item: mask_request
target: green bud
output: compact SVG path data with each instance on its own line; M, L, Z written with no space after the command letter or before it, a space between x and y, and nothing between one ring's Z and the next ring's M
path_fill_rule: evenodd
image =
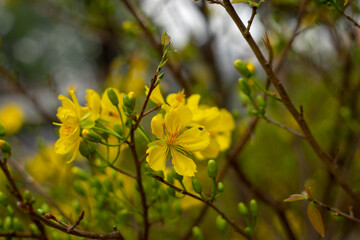
M118 123L115 123L114 126L114 131L120 135L122 137L124 137L124 134L122 126Z
M2 123L0 121L0 137L1 137L5 136L6 132L4 127Z
M250 96L251 92L250 86L249 85L246 79L242 78L239 78L238 82L240 90L245 94L245 95Z
M11 148L10 144L6 141L2 139L0 139L0 148L4 155L4 158L6 158L10 157L11 153Z
M123 105L126 107L127 111L128 112L133 112L133 111L135 107L135 93L130 91L128 95L124 95L123 98Z
M4 229L8 230L12 229L13 223L12 219L13 220L10 216L7 216L4 221Z
M167 189L169 195L176 197L175 196L175 190L173 188L169 187Z
M23 226L21 222L18 218L14 218L13 221L13 227L14 231L20 232L24 231L24 230Z
M199 194L202 192L202 187L199 181L195 178L193 178L192 181L192 186L194 191Z
M0 191L0 204L4 206L5 207L7 207L8 203L8 199L5 194Z
M112 88L108 88L107 91L107 95L109 99L114 106L118 106L119 105L119 101L117 95L113 89Z
M266 103L264 99L261 95L258 95L256 98L257 102L260 108L261 107L265 107Z
M6 207L7 213L8 215L12 217L14 216L14 212L13 208L9 205Z
M244 231L247 235L251 236L253 232L253 229L252 228L248 226L248 227L245 228Z
M248 209L244 203L242 202L241 201L238 205L238 210L243 217L248 216Z
M223 218L220 214L216 219L216 226L221 233L224 233L225 232L227 227L227 223L225 219L223 219Z
M178 174L175 170L174 166L173 168L172 166L172 174L174 178L181 182L182 180L183 182L183 176Z
M74 181L73 185L74 189L76 192L77 193L82 196L85 196L85 191L82 185L79 181Z
M42 216L46 214L46 212L42 209L37 209L37 211L41 216L42 214Z
M194 226L192 229L192 234L195 240L203 240L204 238L204 236L201 230L198 226Z
M155 82L155 86L157 86L159 83L160 85L160 83L164 77L164 73L160 73L157 78Z
M253 217L256 218L258 214L258 205L255 199L252 199L249 204L250 211Z
M221 182L219 182L217 186L217 189L219 193L222 193L224 190L224 184Z
M246 64L240 60L236 60L234 63L234 65L237 70L244 78L248 78L251 77L252 73L251 72L248 68Z
M211 160L208 161L208 168L207 166L208 176L211 178L216 178L217 174L217 165L215 161L211 159Z
M89 158L90 154L90 153L89 149L86 143L82 141L83 142L80 142L79 150L81 155L85 157L85 158Z
M86 139L93 142L101 142L101 138L102 139L100 135L93 131L88 129L83 129L82 132L82 136Z
M89 175L82 169L78 167L77 168L76 166L72 168L71 171L74 175L77 178L83 180L87 180L89 179Z
M42 209L46 212L50 212L50 209L48 204L44 203L41 205L41 209Z

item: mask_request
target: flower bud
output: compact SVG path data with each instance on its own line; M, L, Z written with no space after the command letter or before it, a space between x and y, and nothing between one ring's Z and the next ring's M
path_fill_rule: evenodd
M224 184L221 182L219 182L217 186L217 189L219 193L222 193L224 190Z
M118 106L119 104L118 96L117 95L113 89L112 88L108 88L107 91L107 95L109 99L114 106Z
M23 226L21 222L18 218L14 218L13 221L13 227L14 231L21 232L24 230Z
M223 218L220 214L216 219L216 226L221 233L224 233L226 231L227 223L225 219L223 219Z
M93 142L101 142L101 138L100 135L99 135L95 132L91 130L87 129L83 129L82 132L82 136L86 139Z
M7 216L4 221L4 229L8 230L12 229L13 223L12 218L9 216Z
M28 200L26 201L31 201L32 195L30 191L29 190L25 190L24 195L24 199Z
M78 167L73 167L71 170L71 171L74 175L76 177L82 180L88 180L89 178L89 176L85 171Z
M135 94L134 92L130 92L128 95L124 95L123 98L123 104L125 107L126 112L130 112L129 113L133 112L135 105Z
M244 203L242 202L241 201L238 205L238 210L243 217L248 216L248 209Z
M195 178L193 178L192 181L192 186L194 191L199 194L202 192L202 187L199 181Z
M173 168L172 166L172 174L174 178L181 182L183 180L183 176L178 174L175 170L174 166Z
M37 209L37 212L41 215L43 216L47 213L42 209Z
M0 121L0 137L1 137L5 136L6 132L6 131L2 123Z
M208 176L211 178L216 178L217 174L217 166L216 162L212 159L210 160L209 160L207 169L208 173Z
M160 85L160 83L164 77L164 73L160 73L157 78L155 82L155 86L157 86L159 83Z
M252 74L245 63L244 62L240 60L236 60L234 63L234 65L237 70L244 78L248 78L251 77Z
M204 238L204 236L201 230L198 226L194 226L192 229L192 234L195 240L203 240Z
M246 95L249 96L251 94L251 90L249 85L247 81L248 80L246 80L243 78L239 78L239 80L238 81L240 90Z
M87 145L87 144L82 141L83 142L80 142L79 148L80 154L86 158L88 158L90 154L89 149Z
M11 153L11 148L10 144L6 141L2 139L0 139L0 148L4 155L3 157L6 158L10 157Z
M4 206L5 207L7 207L8 203L8 199L5 195L5 194L0 191L0 204Z
M244 231L247 235L251 236L253 232L253 229L252 228L248 226L248 227L245 228Z
M12 217L14 216L14 210L9 204L6 208L7 212L8 215Z
M250 211L253 217L256 218L258 214L258 207L257 203L255 199L252 199L249 204Z

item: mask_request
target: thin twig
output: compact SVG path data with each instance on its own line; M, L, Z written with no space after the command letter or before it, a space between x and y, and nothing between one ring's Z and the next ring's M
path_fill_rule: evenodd
M360 201L360 197L353 189L335 166L333 165L331 156L326 153L320 146L312 134L302 114L297 109L294 105L280 81L270 66L268 66L267 62L259 47L255 41L250 34L245 35L246 28L242 21L236 12L229 0L224 0L225 9L233 20L236 25L240 31L255 55L259 62L262 66L268 78L274 86L279 94L281 98L283 103L287 109L293 117L297 122L308 142L311 146L316 154L322 161L325 165L327 169L335 178L339 184L345 191L349 195L356 205L359 205Z
M295 135L298 137L305 139L305 137L300 133L288 127L273 120L265 116L262 118L264 119L269 123L271 123L281 128L282 128Z
M161 43L156 40L152 33L148 28L137 12L132 4L129 0L120 0L123 2L130 12L134 17L138 23L153 47L157 50L159 56L161 57L162 55L162 51L163 49ZM191 93L190 89L187 82L184 77L179 67L175 66L171 60L167 61L167 66L176 80L186 92L186 94L190 95Z
M121 169L113 165L110 165L110 169L111 168L120 173L127 176L132 178L135 179L136 179L136 176Z
M336 7L339 12L351 22L357 27L360 28L360 24L358 23L352 18L348 15L342 10L340 8Z
M142 116L144 117L154 111L155 111L161 107L161 104L158 105L149 110L145 112L144 112Z
M166 185L172 188L176 191L180 193L191 197L206 204L213 209L220 215L224 218L223 219L227 221L235 230L235 231L239 233L247 239L251 239L251 237L246 234L243 229L238 226L234 221L229 218L218 208L210 201L207 201L191 193L179 188L172 184L168 182L164 179L161 177L157 175L150 175L154 178Z
M307 200L312 201L319 206L324 208L331 212L333 212L335 216L341 216L345 218L355 222L360 223L360 219L356 218L350 210L350 214L348 214L338 210L338 209L331 207L330 206L315 199L308 198L310 199Z
M249 18L247 29L246 27L245 35L248 35L253 21L257 12L257 7L252 7L252 14L250 20Z
M72 231L75 227L79 225L84 216L84 213L86 212L82 211L80 215L77 219L75 223L68 229L68 233Z

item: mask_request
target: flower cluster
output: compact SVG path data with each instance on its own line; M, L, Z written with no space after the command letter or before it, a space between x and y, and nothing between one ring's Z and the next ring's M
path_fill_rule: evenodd
M57 116L61 123L56 123L54 124L60 126L59 133L59 138L55 144L55 152L58 154L65 154L72 153L72 158L68 161L71 162L78 156L80 152L79 150L82 139L98 142L107 141L116 138L120 140L124 140L125 133L130 132L126 126L124 111L121 107L123 104L124 93L120 93L115 89L111 89L111 94L109 94L109 89L103 93L102 97L96 92L88 88L86 98L87 102L87 106L82 106L80 105L76 96L72 90L69 92L71 99L59 94L59 99L62 103L62 106L58 108ZM114 99L118 102L114 105ZM118 131L112 130L114 129L118 129Z
M171 157L176 172L181 175L186 176L194 176L196 172L196 165L192 159L192 155L199 159L212 158L216 158L220 152L229 148L231 141L231 132L235 127L234 121L230 113L226 110L199 104L200 100L200 95L194 94L187 99L183 92L169 94L165 101L160 91L159 85L153 91L149 99L157 104L161 105L163 112L158 114L152 119L151 124L152 133L158 138L148 145L147 156L146 160L149 164L151 168L157 171L166 169L166 161ZM145 93L148 94L148 88Z

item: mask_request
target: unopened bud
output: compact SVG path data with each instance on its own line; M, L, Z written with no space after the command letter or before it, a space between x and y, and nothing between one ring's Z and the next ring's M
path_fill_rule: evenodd
M217 174L217 165L215 161L211 159L212 160L209 160L207 169L208 173L208 176L211 178L216 178Z
M119 102L118 97L114 90L112 88L108 88L107 91L107 95L109 99L114 106L118 106Z
M8 204L8 199L5 195L5 194L0 191L0 204L4 206L5 208Z
M226 229L227 225L227 223L225 219L223 219L223 218L220 214L216 219L216 225L218 229L221 233L224 233Z
M135 105L135 94L134 92L130 92L128 95L124 95L123 98L123 104L125 107L126 112L133 112Z
M204 238L204 236L201 230L198 226L196 226L192 228L192 234L195 240L203 240Z
M252 73L251 72L248 68L246 64L242 61L240 60L236 60L234 63L234 65L237 70L244 78L248 78L251 77Z
M251 234L252 236L253 230L252 228L248 226L248 227L245 228L244 231L246 234L250 236Z
M194 191L199 194L202 192L202 187L199 181L195 178L193 178L192 181L192 186Z
M219 193L222 193L224 190L224 184L221 182L219 182L217 186L217 189Z
M243 217L248 216L248 209L244 203L242 202L241 201L238 205L238 210Z
M256 218L258 214L258 205L255 199L252 199L249 204L250 211L253 217Z
M114 131L120 135L122 138L124 135L124 134L122 126L118 123L116 122L114 125Z
M80 142L79 150L82 156L85 156L83 157L88 158L90 154L89 149L87 145L87 144L82 141L83 142Z
M93 131L88 129L83 129L82 132L82 136L86 139L93 142L101 142L101 138L100 135Z
M6 141L2 139L0 139L0 148L4 155L4 158L6 158L10 157L11 153L11 148L10 144Z
M249 96L251 94L251 90L249 85L246 79L242 78L238 78L240 79L238 81L240 90L246 95Z

